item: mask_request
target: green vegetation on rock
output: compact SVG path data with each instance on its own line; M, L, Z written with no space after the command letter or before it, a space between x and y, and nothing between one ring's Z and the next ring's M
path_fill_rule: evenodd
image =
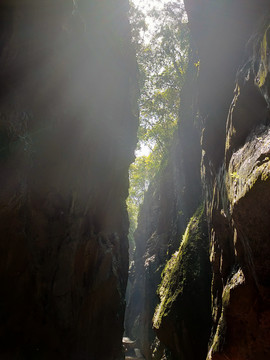
M211 308L210 303L210 281L211 283L209 256L209 247L207 231L207 226L204 213L204 207L200 206L191 219L187 227L181 244L179 249L168 262L163 272L163 278L158 290L160 298L160 304L157 306L153 320L153 325L162 341L168 346L172 348L184 348L188 345L183 342L190 342L190 345L197 343L197 348L206 353L207 345L207 341L210 329ZM170 340L166 331L166 327L168 323L173 323L173 326L176 330L178 340ZM174 344L178 341L178 345Z
M226 285L223 290L222 299L222 310L221 315L218 322L216 330L211 343L210 344L210 348L207 360L211 360L214 353L221 352L224 345L226 333L226 313L231 301L231 298L238 287L243 285L245 282L245 277L241 268L235 274L231 274L232 276Z
M270 28L270 26L268 26L264 34L263 38L261 42L260 51L260 63L259 70L257 76L256 81L259 87L261 87L264 85L266 78L268 74L268 53L267 46L268 48L267 39L267 34Z
M143 200L145 192L161 168L165 166L169 151L177 125L180 102L180 92L185 80L189 54L189 30L185 11L182 3L175 1L170 1L159 10L153 8L147 11L136 7L131 1L130 20L132 31L132 39L136 52L139 74L140 98L139 97L140 119L137 154L134 164L130 168L130 193L127 202L131 225L130 230L130 238L136 226L139 207Z
M168 262L163 272L162 276L163 278L158 291L161 300L156 310L153 320L154 327L159 328L163 317L166 317L169 313L173 304L179 295L183 294L184 289L188 282L197 278L200 274L201 269L200 264L197 260L196 255L200 256L198 251L207 250L200 248L208 244L202 244L202 223L204 216L204 208L200 207L191 219L187 227L181 244L179 249L171 258Z

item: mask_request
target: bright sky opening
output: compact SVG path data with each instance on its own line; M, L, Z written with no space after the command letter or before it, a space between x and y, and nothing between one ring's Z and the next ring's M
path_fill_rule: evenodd
M170 1L171 0L151 0L147 1L143 0L132 0L133 3L142 11L146 13L150 10L154 8L158 10L161 10L164 6L164 5ZM140 148L135 151L135 153L136 157L141 156L148 156L152 150L145 144L141 144ZM154 31L154 25L151 17L147 16L146 15L146 20L148 27L148 29Z

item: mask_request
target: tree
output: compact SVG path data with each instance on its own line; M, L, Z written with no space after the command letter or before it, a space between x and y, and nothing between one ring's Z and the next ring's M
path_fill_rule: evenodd
M130 194L127 202L131 225L131 233L136 227L137 217L140 205L150 182L153 181L162 163L165 163L177 122L180 103L180 91L184 83L189 51L189 34L187 20L183 4L178 1L170 1L160 10L153 8L147 11L143 11L131 3L130 20L132 31L132 39L136 50L139 73L140 97L139 101L140 115L140 124L138 134L138 153L142 147L149 147L150 154L137 157L130 169Z

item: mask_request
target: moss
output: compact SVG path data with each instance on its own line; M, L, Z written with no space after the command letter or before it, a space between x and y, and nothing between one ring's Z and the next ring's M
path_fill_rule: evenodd
M223 308L225 308L229 305L230 301L230 289L229 287L225 287L224 290L222 297L222 302Z
M269 154L270 144L270 135L268 130L263 133L253 136L243 147L233 154L229 164L228 170L226 174L226 187L229 201L232 205L236 204L255 188L262 182L270 181L270 158Z
M171 259L168 262L162 274L162 281L158 289L158 294L160 297L160 303L157 307L153 319L154 327L159 328L162 318L167 315L176 299L182 292L186 283L198 276L200 270L193 258L193 255L196 251L197 243L201 237L200 231L202 218L204 213L204 208L200 206L190 221L183 236L182 242L178 251L172 255Z
M230 279L224 288L222 296L222 310L221 315L219 319L215 334L210 348L209 355L207 359L211 359L213 354L216 353L221 352L225 343L226 329L226 319L227 311L231 301L232 293L234 290L245 283L245 277L242 269L238 269L237 273L232 273Z
M222 351L224 345L226 333L226 323L225 316L226 310L229 305L230 301L230 287L226 286L224 289L222 297L222 310L218 323L214 336L212 340L211 345L207 359L208 360L212 359L212 355L216 353L218 353Z
M270 28L270 25L269 25L266 30L264 34L263 38L261 42L260 53L260 64L258 73L256 78L256 82L259 87L262 87L264 84L267 77L268 71L268 67L267 44L267 33Z
M224 314L224 312L223 311L220 317L215 335L213 340L212 345L210 349L210 353L213 354L221 351L223 347L225 339L226 329L226 324Z
M192 349L192 351L199 351L203 354L207 348L207 344L210 328L211 309L210 294L210 286L211 282L209 256L209 249L207 225L205 220L204 207L200 206L188 224L179 249L171 258L168 262L162 274L162 281L157 292L160 298L160 303L157 307L154 315L153 322L154 327L157 331L168 324L167 320L174 324L180 344L185 348L198 344L197 349ZM187 346L185 337L186 331L191 343ZM166 332L170 334L171 328Z

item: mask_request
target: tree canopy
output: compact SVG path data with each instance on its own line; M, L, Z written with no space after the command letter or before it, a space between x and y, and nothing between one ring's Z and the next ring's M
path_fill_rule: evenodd
M138 136L138 147L136 152L137 156L135 161L130 168L130 192L127 202L131 225L130 227L131 233L135 230L139 208L149 184L153 181L162 164L165 163L177 123L180 103L180 91L184 83L188 61L189 49L189 34L187 20L183 4L178 1L169 1L159 10L153 8L148 10L140 9L131 2L130 13L130 20L132 31L132 40L136 50L139 73L140 99L139 97L140 121ZM148 149L148 153L144 154L141 149Z

